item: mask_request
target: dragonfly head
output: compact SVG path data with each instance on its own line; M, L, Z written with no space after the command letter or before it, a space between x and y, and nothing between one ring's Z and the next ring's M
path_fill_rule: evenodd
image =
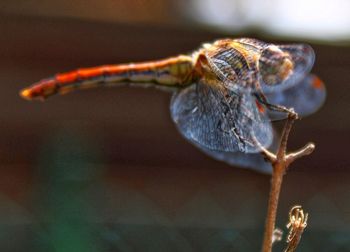
M270 85L275 85L281 83L289 77L293 71L294 67L291 57L288 53L281 51L277 46L271 45L264 49L261 55L258 63L259 71L263 80L265 84Z

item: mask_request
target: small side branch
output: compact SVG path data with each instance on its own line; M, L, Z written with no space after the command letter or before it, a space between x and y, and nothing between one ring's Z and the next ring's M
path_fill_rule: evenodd
M261 152L270 163L273 164L277 161L277 156L273 153L271 152L267 149L258 143L259 146L261 150Z
M299 150L294 152L287 155L286 158L287 165L288 165L293 162L297 159L301 158L302 157L310 154L314 151L315 147L315 144L313 143L309 143Z

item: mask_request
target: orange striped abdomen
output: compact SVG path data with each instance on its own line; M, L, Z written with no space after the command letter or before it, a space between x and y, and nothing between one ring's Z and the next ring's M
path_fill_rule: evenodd
M193 80L193 68L192 57L183 55L179 56L157 61L131 64L111 65L80 69L66 73L58 74L52 78L42 80L21 91L21 96L29 100L36 98L43 99L57 93L64 94L79 89L93 88L94 87L103 86L107 84L128 83L151 83L166 86L181 86L190 84Z

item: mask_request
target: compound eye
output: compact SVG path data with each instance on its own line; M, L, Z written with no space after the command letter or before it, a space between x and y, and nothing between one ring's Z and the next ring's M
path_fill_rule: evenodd
M261 77L265 84L270 85L276 85L281 83L289 77L293 71L294 66L290 56L288 53L281 51L278 47L274 46L268 46L262 53L259 60L259 69Z

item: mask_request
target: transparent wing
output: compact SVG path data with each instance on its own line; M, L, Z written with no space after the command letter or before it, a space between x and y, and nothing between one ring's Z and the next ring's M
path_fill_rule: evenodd
M269 162L265 160L264 156L260 153L250 153L234 152L230 152L211 150L197 144L193 144L206 154L211 157L219 161L222 161L232 166L242 168L251 169L261 173L270 174L272 173L272 166ZM278 145L279 134L275 131L273 131L273 140L269 148L270 151L276 152Z
M272 174L272 164L265 160L264 156L260 153L251 153L233 152L229 152L210 150L202 146L196 145L199 149L209 156L217 160L222 161L232 166L249 169L255 170L255 171L267 174ZM277 134L274 133L273 141L269 149L276 152L278 144L277 139L278 139Z
M266 161L261 153L253 153L233 152L229 152L210 150L204 147L199 147L202 151L211 157L217 160L222 161L232 166L243 168L252 169L259 172L269 174L273 173L272 172L272 167L270 163Z
M171 103L171 114L173 119L182 135L190 141L207 149L213 150L234 152L238 151L250 153L259 151L256 141L265 146L269 146L272 139L272 131L270 122L267 116L263 111L258 109L254 98L248 93L237 94L227 89L214 88L202 82L196 84L181 90L173 96Z
M290 87L295 85L299 83L310 71L314 63L315 57L314 52L310 45L302 44L297 44L293 45L277 45L277 47L286 52L290 54L294 67L293 73L282 83L277 84L272 86L265 84L260 77L260 82L264 93L269 93L279 91L290 88Z
M312 114L320 108L324 102L326 97L326 90L324 85L322 81L315 75L309 74L302 80L296 85L284 90L276 92L266 94L268 101L273 104L278 104L290 108L292 107L300 116L306 116ZM278 119L285 118L285 114L272 111L269 111L269 115L272 120L276 120Z

